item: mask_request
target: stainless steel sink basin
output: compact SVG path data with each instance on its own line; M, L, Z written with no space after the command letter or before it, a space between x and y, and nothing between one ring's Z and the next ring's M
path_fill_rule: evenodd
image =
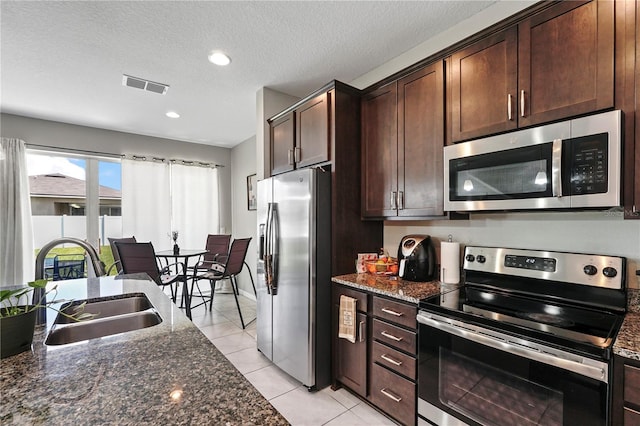
M88 300L83 311L96 315L91 320L75 321L59 313L50 332L45 341L45 345L62 345L150 327L161 323L162 319L147 297L141 293L135 293L116 299L109 298ZM84 301L74 301L71 306L79 304ZM68 312L70 308L68 304L62 309Z
M142 293L132 293L116 299L92 299L87 302L82 312L86 313L93 314L95 319L110 317L125 314L144 311L153 307L147 297ZM58 324L77 323L74 319L69 318L59 314L54 323ZM63 306L62 310L68 313L73 313L73 307L80 305L83 301L75 301Z

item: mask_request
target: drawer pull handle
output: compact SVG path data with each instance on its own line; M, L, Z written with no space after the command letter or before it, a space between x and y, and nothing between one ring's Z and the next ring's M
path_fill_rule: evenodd
M360 321L359 326L359 342L363 342L365 339L364 326L365 322L364 321Z
M383 336L393 340L397 342L399 342L403 340L403 338L399 337L397 337L386 332L387 331L382 331L380 334Z
M387 308L381 308L382 312L392 315L396 316L397 317L403 316L405 314L398 312L394 311Z
M384 388L380 390L382 394L383 394L389 398L396 402L400 402L402 399L403 398L394 395L388 391L387 392L386 388Z
M397 366L403 365L401 361L397 361L385 354L380 355L380 357L386 361Z

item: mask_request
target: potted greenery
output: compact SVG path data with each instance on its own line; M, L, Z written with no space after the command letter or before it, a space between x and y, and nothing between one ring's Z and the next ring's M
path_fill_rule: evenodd
M32 343L38 309L44 307L52 309L61 314L77 321L92 318L93 314L83 312L85 303L74 306L71 313L58 310L51 305L62 303L66 300L56 300L57 290L57 284L47 291L44 291L48 282L45 278L28 283L28 287L16 289L0 289L0 358L5 358L29 350ZM38 302L28 305L17 305L22 296L27 296L36 289L42 289L42 296ZM53 294L52 300L47 302L47 295Z

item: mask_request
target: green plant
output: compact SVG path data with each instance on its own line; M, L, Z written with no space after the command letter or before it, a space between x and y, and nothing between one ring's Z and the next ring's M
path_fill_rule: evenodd
M0 290L0 306L3 306L0 310L0 318L9 317L18 315L33 311L39 308L46 307L74 320L79 321L86 320L94 317L96 315L83 312L86 302L73 306L71 312L62 311L53 307L53 305L65 302L68 300L60 299L56 299L57 293L57 285L55 285L47 291L44 291L39 301L28 305L18 305L19 299L23 296L27 295L37 289L41 289L45 290L48 280L44 279L40 279L28 283L28 287L11 290L5 289ZM47 295L53 294L52 300L47 302Z

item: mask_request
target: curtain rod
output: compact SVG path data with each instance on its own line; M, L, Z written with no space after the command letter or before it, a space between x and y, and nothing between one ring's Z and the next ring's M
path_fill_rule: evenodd
M146 161L147 157L143 155L117 154L88 150L65 148L43 145L26 143L26 148L41 148L57 152L71 154L79 154L97 156L111 158L130 159L142 161ZM226 166L214 163L176 159L168 159L156 157L151 157L150 161L163 162L168 162L174 164L190 165L203 167L222 168Z
M52 146L42 145L29 143L25 143L27 148L43 148L51 151L64 153L75 154L80 154L98 156L106 157L111 158L121 158L121 155L119 154L108 153L95 151L69 148L64 148Z
M123 159L129 159L137 161L151 161L163 163L178 164L189 166L194 166L212 168L222 168L226 166L214 163L204 162L192 160L173 159L169 159L158 157L153 157L147 158L146 156L140 155L124 154L120 156Z

